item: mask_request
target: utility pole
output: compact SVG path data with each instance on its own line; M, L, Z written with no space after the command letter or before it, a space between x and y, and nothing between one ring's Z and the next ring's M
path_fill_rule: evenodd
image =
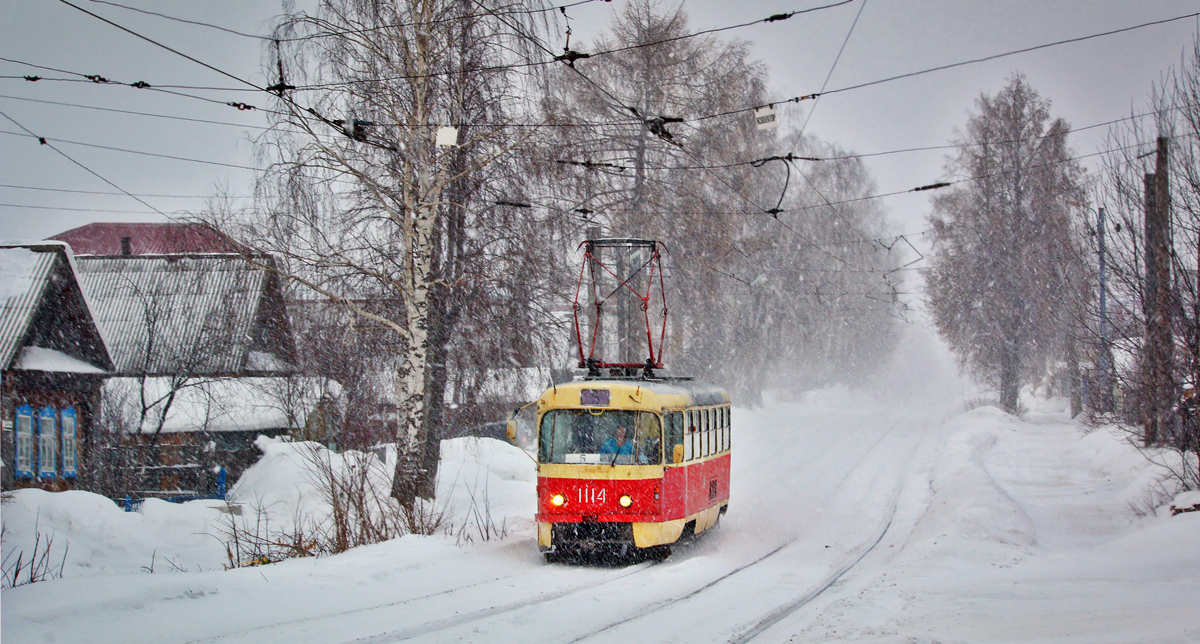
M1106 213L1104 207L1098 208L1097 227L1099 266L1099 273L1100 341L1101 345L1100 356L1100 366L1101 372L1099 380L1100 394L1098 408L1103 413L1113 412L1112 369L1112 361L1108 338L1107 296L1106 269L1106 246L1105 242L1106 228Z
M600 246L590 246L590 250L595 260L588 263L590 282L588 293L588 313L587 318L592 322L587 330L591 335L593 343L593 351L598 354L598 360L604 360L608 357L604 355L604 342L602 320L602 299L596 291L598 283L597 279L596 266L602 259ZM600 228L592 226L587 229L587 240L597 240L600 236ZM584 356L585 359L593 356Z
M1145 259L1145 273L1143 303L1145 318L1145 336L1143 350L1143 441L1146 446L1158 444L1165 438L1173 401L1176 395L1172 376L1173 340L1170 327L1170 254L1171 242L1168 162L1168 138L1159 136L1157 140L1156 172L1144 174L1145 202L1144 231Z

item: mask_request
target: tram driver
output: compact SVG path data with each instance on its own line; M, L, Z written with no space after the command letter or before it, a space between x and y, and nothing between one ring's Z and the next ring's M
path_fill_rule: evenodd
M601 454L627 455L633 455L633 445L631 441L627 441L627 429L623 426L618 426L615 432L615 436L607 439L603 444L600 451Z

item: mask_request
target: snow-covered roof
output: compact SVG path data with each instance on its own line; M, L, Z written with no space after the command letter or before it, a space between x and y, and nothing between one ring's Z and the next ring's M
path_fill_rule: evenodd
M107 372L85 361L73 357L57 350L33 346L28 346L23 348L13 365L14 369L29 371L38 371L64 373L103 374Z
M281 301L274 307L267 303L272 298L282 300L277 283L269 275L238 254L212 254L208 255L149 255L114 257L84 256L77 258L80 282L90 298L97 323L109 346L119 373L158 375L178 373L197 375L231 375L252 372L280 373L292 370L287 362L293 352L289 329Z
M112 367L109 351L96 327L89 304L79 285L69 245L61 242L0 242L0 368L9 368L23 348L40 348L80 362L101 373ZM81 374L82 365L67 370ZM36 354L31 360L38 361Z
M294 377L288 378L254 377L188 380L181 386L173 385L170 377L120 377L108 379L103 386L103 396L125 415L124 430L151 434L156 430L166 408L161 432L170 433L203 431L214 432L232 432L295 428L303 426L308 415L324 397L340 396L340 385L327 379ZM143 397L151 404L145 423L138 427L138 403Z

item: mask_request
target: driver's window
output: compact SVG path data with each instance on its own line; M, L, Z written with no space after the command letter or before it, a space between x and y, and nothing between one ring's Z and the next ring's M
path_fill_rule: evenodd
M662 462L661 441L662 432L659 418L656 414L645 412L639 412L637 419L637 426L636 430L639 464L658 464Z

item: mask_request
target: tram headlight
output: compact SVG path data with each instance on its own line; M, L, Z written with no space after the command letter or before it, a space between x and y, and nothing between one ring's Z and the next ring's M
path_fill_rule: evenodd
M565 503L565 497L561 494L555 494L550 497L550 502L553 506L558 507L562 507Z
M632 497L628 495L624 495L620 497L619 502L620 505L625 508L629 508L633 502Z

